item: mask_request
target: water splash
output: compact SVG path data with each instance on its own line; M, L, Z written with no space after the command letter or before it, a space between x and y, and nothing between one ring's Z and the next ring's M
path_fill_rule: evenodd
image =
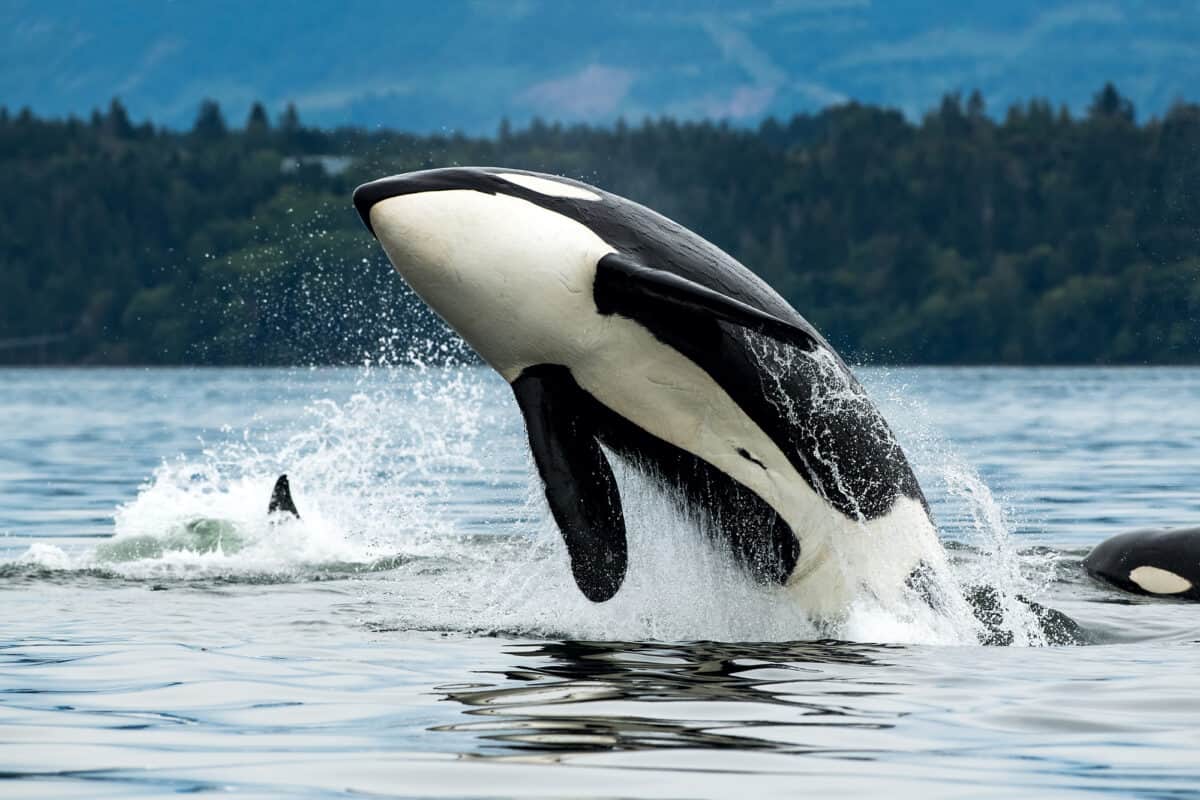
M884 607L865 596L837 620L812 621L782 589L755 585L705 531L705 523L626 464L615 463L628 521L631 572L617 598L600 606L584 600L573 584L564 547L548 513L527 452L520 420L503 381L439 339L422 350L373 359L362 366L346 396L317 396L308 403L300 422L281 423L265 409L246 430L224 430L197 453L165 461L131 501L115 510L114 538L86 552L69 552L44 544L30 550L13 569L87 572L134 580L297 580L375 574L361 589L376 601L365 624L380 627L591 639L767 641L840 638L864 641L962 643L974 641L977 625L968 617L933 618L928 606ZM980 508L977 528L987 559L957 564L954 585L982 580L1000 588L1015 644L1038 644L1016 596L1037 589L1024 580L1019 555L1009 549L1001 515L989 508L986 487L962 477L958 496ZM302 519L279 524L268 522L265 509L273 480L288 472ZM949 476L970 474L962 463L934 454ZM926 432L916 460L929 462L936 438ZM820 402L864 402L855 394L825 396Z
M994 610L997 630L992 634L1016 646L1043 646L1050 643L1046 630L1026 601L1043 596L1057 574L1057 556L1049 550L1023 554L1012 532L1014 527L1002 501L996 497L975 468L930 424L928 411L923 402L885 372L879 374L873 388L892 423L895 434L909 456L927 492L943 499L940 505L935 504L935 517L942 522L944 539L952 529L951 549L954 579L961 592L978 597L982 592L988 597L988 606Z
M964 549L959 547L956 570L935 569L921 576L922 597L907 597L909 608L875 608L873 613L853 613L843 632L855 639L896 641L903 631L918 639L945 639L944 631L922 611L931 595L955 632L948 638L971 642L978 637L1020 645L1046 645L1048 641L1044 624L1027 600L1041 593L1054 578L1053 560L1023 558L1018 551L1002 508L978 474L928 423L920 401L893 387L887 399L905 424L897 438L887 424L866 427L882 454L901 443L913 462L922 462L938 481L941 493L966 511L965 538L971 557L963 558ZM804 438L807 458L823 466L830 486L820 486L820 470L809 470L817 479L817 491L828 498L832 493L853 499L865 488L845 479L843 465L846 453L830 451L828 426L836 419L871 419L877 412L865 393L833 352L821 347L808 354L782 345L766 337L751 336L750 344L763 369L763 390ZM797 397L793 388L807 386L808 396ZM855 500L853 508L861 522L865 516ZM869 595L855 605L871 605ZM976 615L964 599L968 599L980 613ZM879 547L890 547L890 542L880 541Z
M754 585L728 554L709 545L698 521L629 466L615 462L626 513L630 568L618 595L602 605L588 602L574 585L565 548L540 498L530 497L530 526L523 534L486 549L490 558L459 559L437 578L436 601L431 602L426 576L408 576L420 566L400 570L391 603L399 612L382 624L405 628L431 628L481 633L606 640L793 640L817 637L820 631L786 596L785 590Z

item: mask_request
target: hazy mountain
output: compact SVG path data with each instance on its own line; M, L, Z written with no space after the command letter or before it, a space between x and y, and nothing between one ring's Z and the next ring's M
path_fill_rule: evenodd
M177 126L189 126L202 97L218 99L232 121L240 124L251 101L261 99L275 110L294 100L306 122L490 133L505 115L518 125L536 115L555 120L599 122L661 114L754 122L766 114L785 115L849 99L892 105L916 116L947 91L981 89L991 112L1036 95L1081 109L1104 82L1112 79L1143 115L1160 112L1179 97L1197 98L1200 76L1200 2L910 1L850 0L752 0L740 2L560 2L553 0L508 0L440 3L192 0L168 3L6 0L0 6L0 104L13 108L28 105L41 114L83 114L119 95L135 117Z

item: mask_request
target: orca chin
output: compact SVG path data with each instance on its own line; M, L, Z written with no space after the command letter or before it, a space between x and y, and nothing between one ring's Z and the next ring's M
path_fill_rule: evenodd
M1200 602L1200 528L1167 530L1137 530L1117 535L1096 546L1083 561L1083 567L1094 579L1121 590L1142 595Z
M840 357L812 325L754 273L701 236L635 202L573 180L503 167L457 167L390 176L360 186L354 193L354 208L412 289L511 384L551 512L564 539L577 585L590 600L604 601L618 592L629 566L620 485L608 462L607 452L635 464L711 523L705 527L760 582L785 586L813 615L837 615L857 597L870 596L885 606L916 598L906 579L918 568L931 575L947 575L947 561L913 470L885 421Z

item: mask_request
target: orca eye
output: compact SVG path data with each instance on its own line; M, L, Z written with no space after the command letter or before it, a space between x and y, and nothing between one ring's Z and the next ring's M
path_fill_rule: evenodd
M542 177L515 173L499 173L499 177L509 182L546 196L600 201L601 197L593 192L581 187Z

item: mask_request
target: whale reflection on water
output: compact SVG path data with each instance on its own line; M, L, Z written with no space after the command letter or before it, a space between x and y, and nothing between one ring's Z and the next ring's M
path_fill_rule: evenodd
M670 748L760 750L835 755L828 729L887 730L907 711L889 710L888 696L903 693L905 684L881 679L880 671L889 668L888 655L901 646L825 641L768 644L699 642L683 644L563 641L513 646L508 653L539 663L503 670L503 685L463 684L438 687L447 700L463 704L467 721L432 727L436 731L468 733L494 744L472 758L547 757L614 751L661 750ZM869 757L860 740L844 757Z

